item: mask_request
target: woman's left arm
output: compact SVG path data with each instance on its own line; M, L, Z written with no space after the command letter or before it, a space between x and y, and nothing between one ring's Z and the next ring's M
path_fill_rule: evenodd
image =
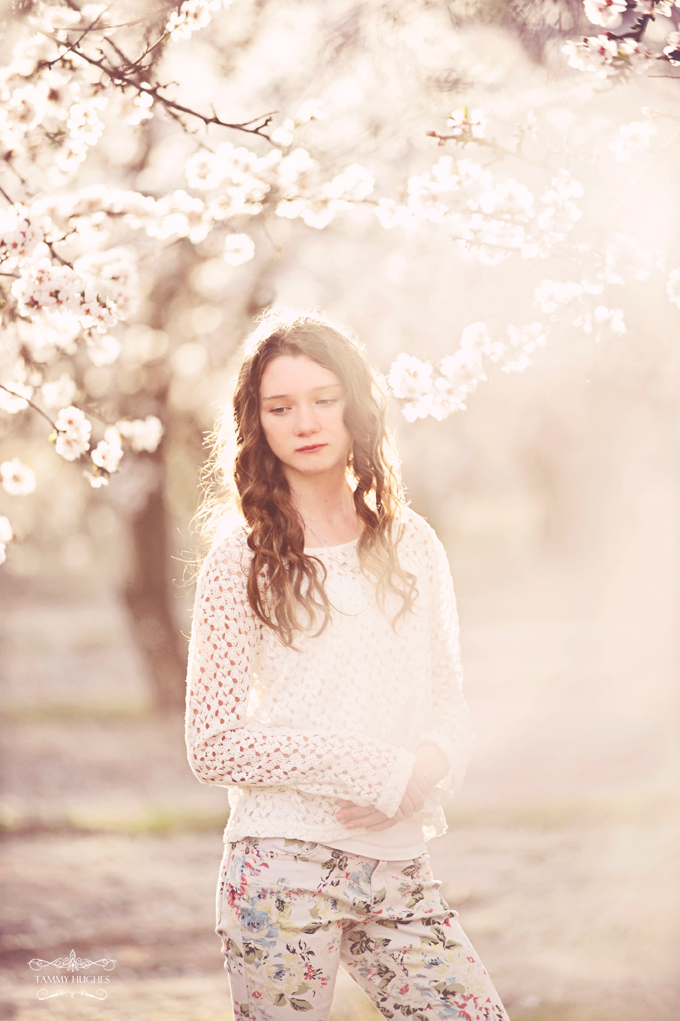
M463 680L460 649L459 624L452 578L446 553L440 541L431 530L428 537L432 617L431 626L432 660L432 702L428 721L418 747L435 745L448 761L449 769L446 786L451 791L460 788L470 758L474 741L474 732L462 685ZM436 753L431 757L436 761Z
M443 546L431 528L426 525L424 560L427 564L431 613L432 699L429 714L416 748L415 776L426 798L425 807L430 810L445 802L450 794L461 786L474 742L474 732L463 692L458 619L452 579L447 557ZM336 816L350 828L358 826L377 831L395 825L403 816L387 817L377 809L363 807L354 801L342 800Z

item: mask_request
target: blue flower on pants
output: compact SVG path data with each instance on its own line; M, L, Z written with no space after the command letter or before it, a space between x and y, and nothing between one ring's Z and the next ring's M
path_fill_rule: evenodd
M256 936L260 939L273 940L278 936L278 930L267 913L251 906L245 903L241 903L241 920L243 928L250 936Z

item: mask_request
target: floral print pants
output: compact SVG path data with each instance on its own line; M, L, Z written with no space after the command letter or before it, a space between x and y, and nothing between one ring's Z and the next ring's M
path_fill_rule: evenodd
M235 1021L286 1021L306 1011L309 1021L328 1021L338 965L342 964L386 1018L425 1020L460 1019L464 1021L509 1021L494 986L457 920L457 913L446 906L425 855L409 861L384 861L352 854L317 843L280 838L250 838L226 844L216 897L217 925L230 982Z

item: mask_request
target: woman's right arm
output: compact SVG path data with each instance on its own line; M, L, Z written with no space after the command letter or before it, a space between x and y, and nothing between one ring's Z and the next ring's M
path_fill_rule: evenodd
M200 782L225 786L289 786L311 793L347 799L359 804L374 805L388 815L396 813L413 770L415 756L411 751L383 742L367 742L349 735L308 731L287 727L267 727L247 722L247 709L255 655L256 621L246 593L249 559L245 538L240 530L210 551L199 577L189 655L186 710L186 740L190 766Z

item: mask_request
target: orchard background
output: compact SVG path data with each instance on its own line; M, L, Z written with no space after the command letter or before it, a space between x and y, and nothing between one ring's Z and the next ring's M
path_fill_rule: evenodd
M268 305L317 306L354 328L389 381L409 500L430 520L448 547L459 602L467 693L478 733L477 750L445 836L431 846L436 869L515 1021L673 1021L678 1017L678 578L680 310L680 8L661 0L400 0L396 3L292 0L1 4L0 131L0 632L4 762L1 800L5 883L0 1017L225 1020L231 1013L212 914L227 792L199 785L186 764L182 727L184 672L198 539L193 525L205 437L227 392L239 345ZM116 960L104 998L56 995L42 1001L30 960L67 958L72 948L81 958ZM336 996L336 1019L374 1018L372 1008L343 980Z

